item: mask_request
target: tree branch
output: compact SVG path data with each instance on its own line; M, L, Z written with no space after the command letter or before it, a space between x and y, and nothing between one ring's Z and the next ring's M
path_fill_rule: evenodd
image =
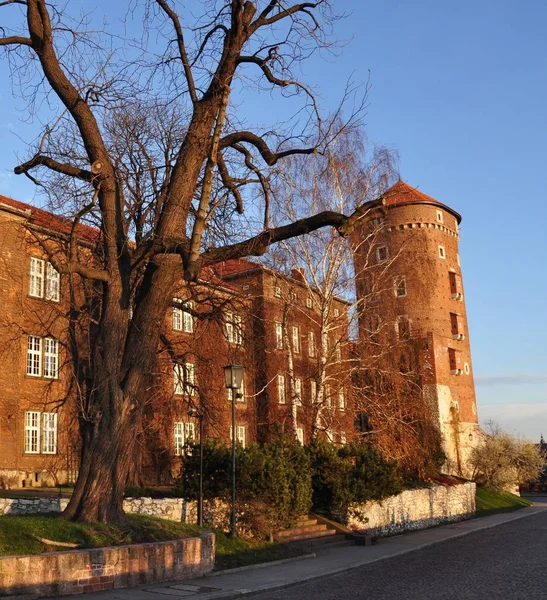
M202 268L221 261L250 256L259 256L264 254L272 244L310 233L318 229L329 226L334 227L341 236L345 237L352 232L357 221L363 224L375 218L385 201L380 199L367 202L361 206L348 217L343 214L332 211L324 211L315 215L302 219L286 225L266 230L257 235L242 242L217 248L213 248L205 251L200 256Z
M20 36L10 36L8 37L0 38L0 46L13 45L23 45L32 46L32 39Z
M198 101L192 72L185 45L183 32L179 17L175 12L168 4L166 0L156 0L156 2L164 13L166 14L171 21L175 30L180 57L182 62L190 96L191 99L194 104Z
M91 172L74 166L67 163L61 163L45 155L35 155L32 159L14 168L14 174L25 174L30 170L38 166L45 166L52 170L81 180L90 182L92 180L93 176Z
M242 131L229 134L220 140L220 148L233 147L240 143L249 143L257 148L265 162L270 166L275 165L279 159L289 156L298 154L309 155L317 152L317 147L303 148L299 148L278 152L272 152L272 151L262 137L248 131Z
M309 15L310 13L306 10L316 8L321 2L321 1L313 3L309 2L297 4L293 6L281 11L275 15L268 17L268 15L275 7L278 2L272 0L269 4L254 22L250 26L252 32L254 33L258 28L276 23L278 21L299 12L305 12Z

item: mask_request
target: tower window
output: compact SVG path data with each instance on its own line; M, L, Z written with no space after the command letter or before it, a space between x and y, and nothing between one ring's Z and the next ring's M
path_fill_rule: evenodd
M383 262L389 259L389 250L387 246L380 246L376 248L376 254L377 262Z
M436 213L436 217L438 222L442 223L443 221L443 214L441 210L437 210Z
M395 295L398 297L403 297L407 295L406 281L406 277L404 276L399 276L394 279L394 285Z
M470 367L468 363L464 363L464 372L465 374L469 374L470 372Z
M458 335L461 333L460 328L461 330L458 315L455 313L450 313L451 329L452 336L453 335Z
M438 247L439 257L442 259L446 259L446 252L444 246L440 245Z
M411 327L409 318L406 316L399 316L396 322L396 326L397 332L399 339L409 339L411 335Z
M453 348L448 348L449 361L449 365L451 373L457 375L461 374L461 353Z

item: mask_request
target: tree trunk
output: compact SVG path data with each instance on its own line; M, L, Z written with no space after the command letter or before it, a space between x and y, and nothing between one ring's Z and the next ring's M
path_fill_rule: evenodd
M131 424L125 419L102 419L98 425L87 422L83 426L84 432L79 476L71 499L63 514L64 518L74 521L117 523L124 522L123 500L127 479L132 460L135 441Z

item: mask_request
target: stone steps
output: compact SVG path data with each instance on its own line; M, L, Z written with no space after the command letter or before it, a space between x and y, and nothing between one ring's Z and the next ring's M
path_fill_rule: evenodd
M274 536L275 541L293 546L300 542L304 543L307 549L324 544L335 545L342 545L347 543L343 535L339 535L336 529L327 523L320 523L316 517L309 515L303 517L298 520L293 528L278 531Z

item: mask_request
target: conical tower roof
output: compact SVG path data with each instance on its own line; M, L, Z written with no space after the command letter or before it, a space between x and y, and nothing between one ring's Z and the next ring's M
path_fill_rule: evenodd
M403 181L399 180L382 195L387 208L412 204L428 204L437 206L449 212L457 219L459 224L461 221L461 215L451 208L446 205L427 195Z

